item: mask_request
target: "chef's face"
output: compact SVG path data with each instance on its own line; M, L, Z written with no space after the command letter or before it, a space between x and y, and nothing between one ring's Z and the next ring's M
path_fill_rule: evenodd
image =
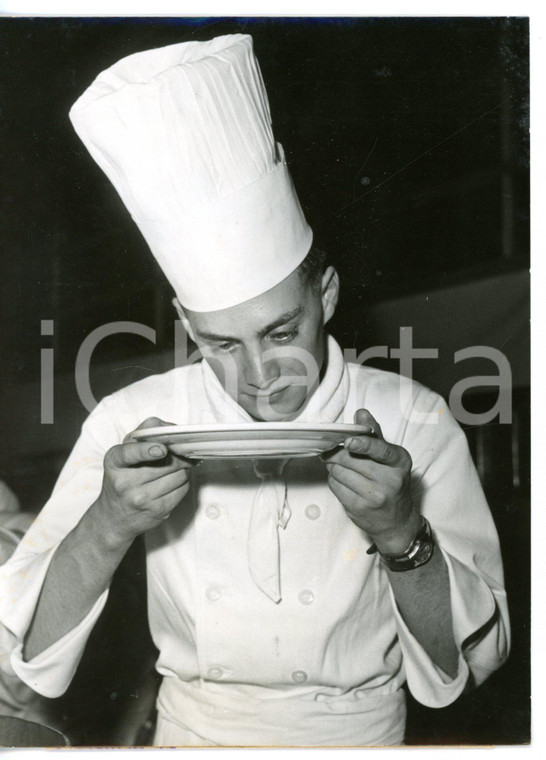
M332 267L328 267L319 283L312 284L297 270L272 289L248 301L230 308L211 312L192 312L175 303L185 327L228 394L256 420L273 421L290 420L296 416L318 384L325 360L325 341L324 326L334 313L337 302L339 283L337 273Z

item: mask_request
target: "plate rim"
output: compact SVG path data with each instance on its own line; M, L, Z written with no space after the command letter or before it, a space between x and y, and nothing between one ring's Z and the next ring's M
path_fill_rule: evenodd
M349 435L370 434L369 426L347 423L310 423L274 422L249 422L247 423L226 423L158 426L136 430L131 434L133 439L147 439L151 436L184 435L227 433L242 433L251 431L257 433L278 432L284 432L296 434L300 432L335 433L345 433Z

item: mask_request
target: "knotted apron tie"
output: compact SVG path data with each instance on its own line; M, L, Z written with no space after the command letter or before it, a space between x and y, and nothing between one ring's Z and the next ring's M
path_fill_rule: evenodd
M250 573L255 583L273 602L277 603L281 600L280 577L280 552L279 527L285 528L291 516L291 511L286 499L287 488L283 475L284 466L288 460L268 459L264 460L252 460L255 473L261 481L253 502L248 535L247 551Z

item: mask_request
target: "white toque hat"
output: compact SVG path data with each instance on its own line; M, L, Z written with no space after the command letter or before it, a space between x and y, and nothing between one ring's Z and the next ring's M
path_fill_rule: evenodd
M255 297L276 285L296 269L311 248L312 232L305 220L282 151L273 137L268 99L249 35L225 35L206 42L186 42L130 55L101 73L71 108L70 117L77 133L117 190L183 305L192 311L211 311L230 307Z

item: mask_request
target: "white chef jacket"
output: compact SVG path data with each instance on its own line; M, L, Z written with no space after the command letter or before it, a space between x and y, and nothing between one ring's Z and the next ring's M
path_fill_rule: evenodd
M340 347L329 336L327 372L297 420L352 423L355 410L366 407L381 425L385 439L405 447L412 457L412 498L430 522L449 571L454 637L460 653L458 674L453 680L436 666L409 630L398 612L385 570L376 555L366 554L372 540L351 521L327 485L325 465L317 457L290 459L283 470L290 515L284 528L279 527L281 600L274 604L251 579L247 558L248 520L259 483L250 459L206 460L191 472L191 489L182 503L160 527L146 534L149 619L152 636L160 654L156 666L163 678L158 697L159 719L154 744L281 745L363 746L401 743L404 735L405 707L402 686L405 680L415 698L427 706L442 707L456 700L469 680L478 685L507 658L509 646L509 624L497 534L463 435L443 399L419 384L395 374L344 362ZM151 415L176 423L242 422L251 419L224 390L205 362L144 379L104 399L90 415L48 501L11 560L0 569L0 618L10 636L12 653L6 666L38 692L51 698L62 694L70 683L90 632L104 606L109 591L104 592L87 615L73 630L29 662L22 661L22 646L49 563L60 541L73 528L101 490L104 453Z

